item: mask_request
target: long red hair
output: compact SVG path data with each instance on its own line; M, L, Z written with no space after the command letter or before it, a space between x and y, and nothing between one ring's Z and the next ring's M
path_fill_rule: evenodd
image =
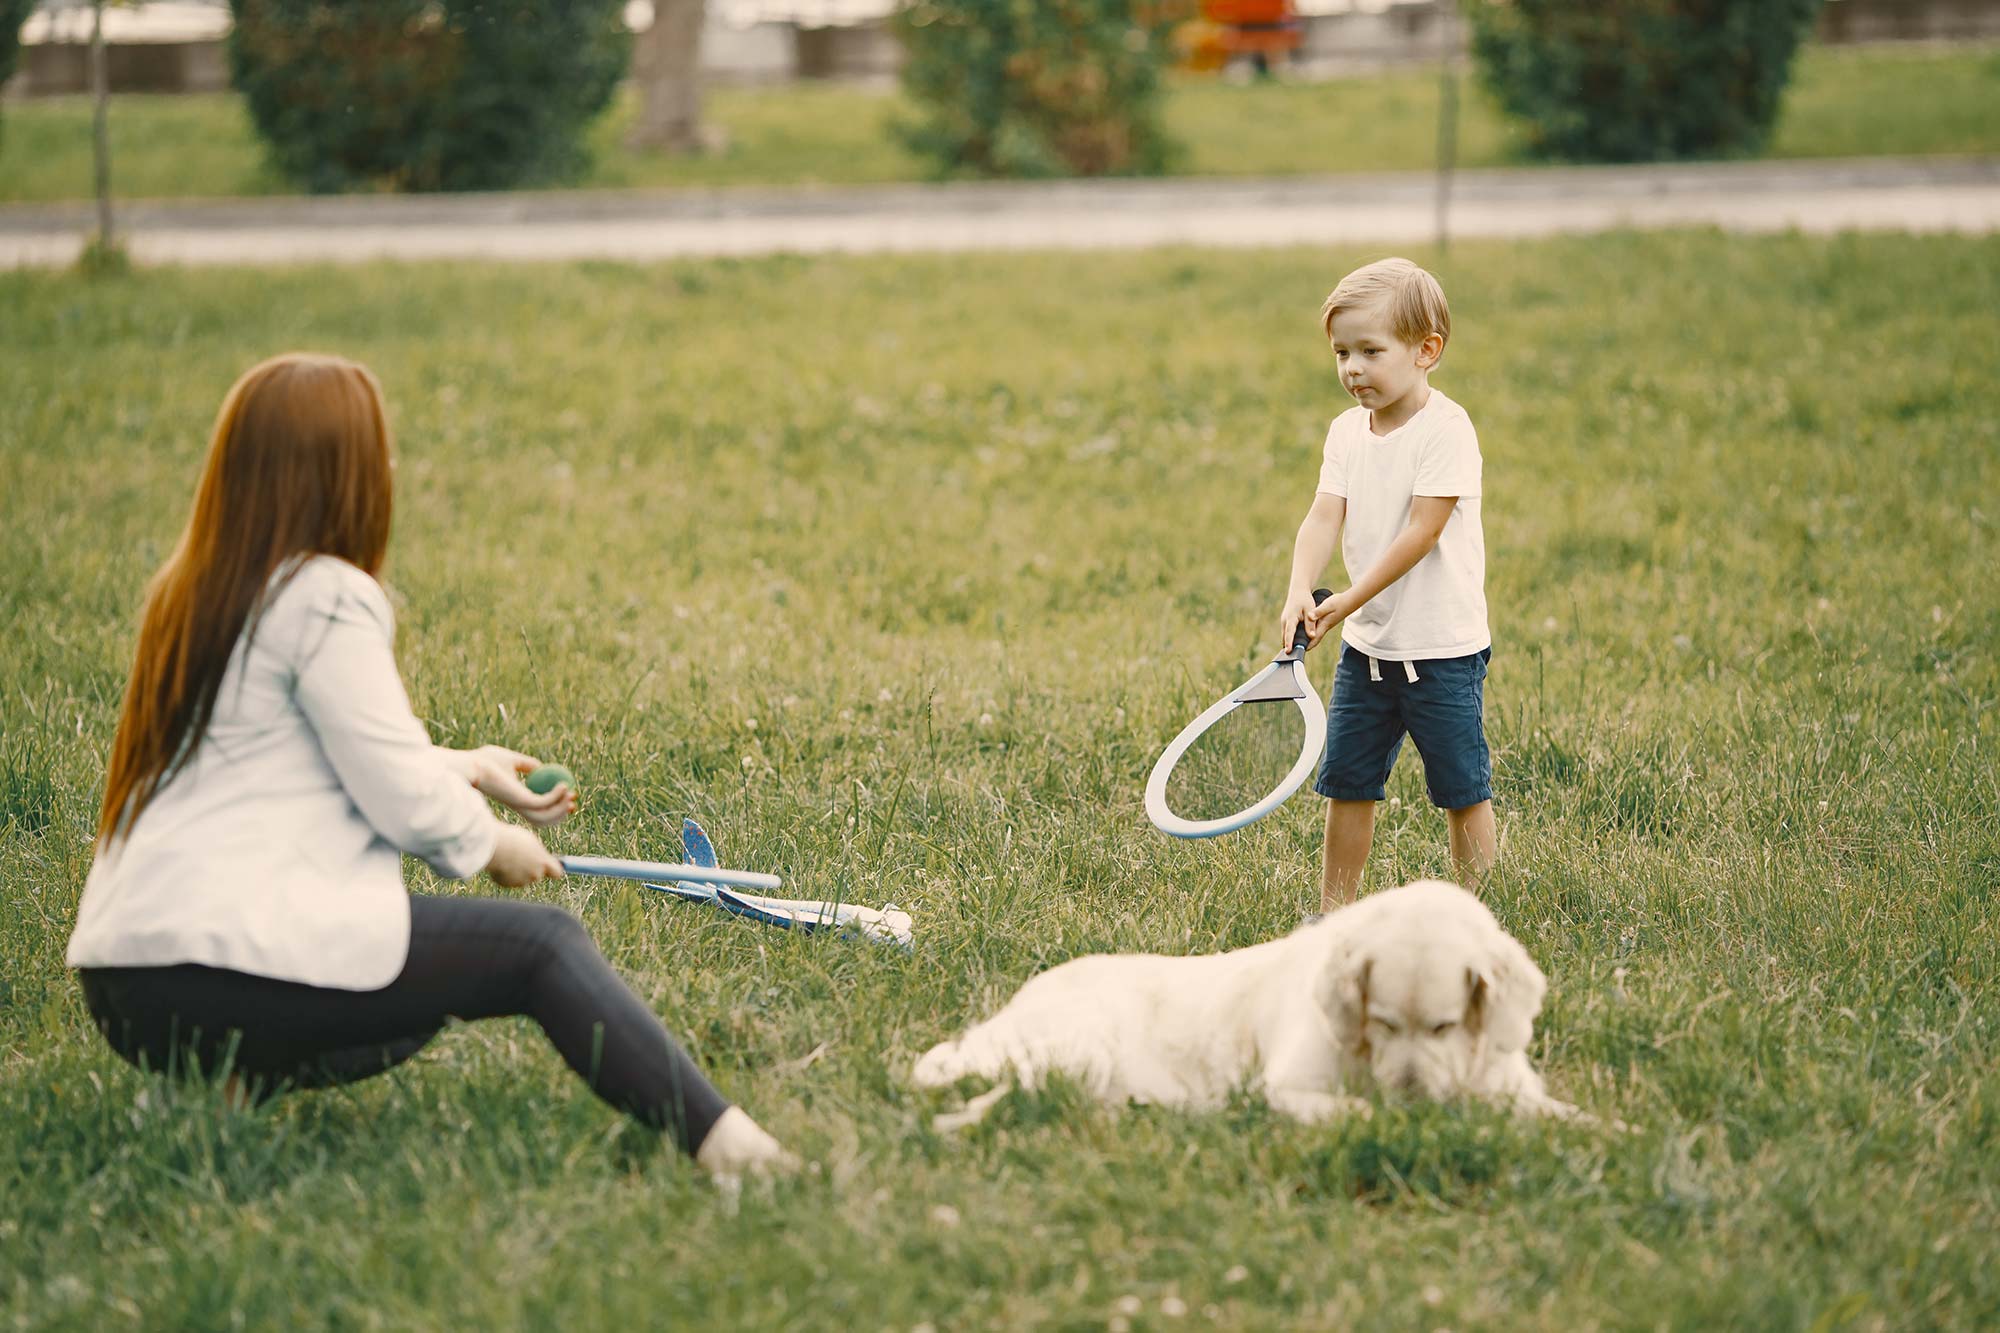
M106 842L128 831L153 796L190 760L206 731L231 656L247 625L251 635L271 579L289 557L322 553L340 557L374 576L385 558L392 508L391 439L379 384L365 366L335 357L289 353L263 362L241 375L222 403L188 521L175 549L148 584L140 634L111 757L97 835Z

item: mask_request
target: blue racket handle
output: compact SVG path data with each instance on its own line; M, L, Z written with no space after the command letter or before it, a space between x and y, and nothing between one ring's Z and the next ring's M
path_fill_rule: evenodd
M1309 631L1302 619L1296 630L1289 655L1295 658L1302 656L1307 650L1309 642ZM1313 590L1313 597L1315 605L1324 601L1333 595L1330 589L1322 587Z

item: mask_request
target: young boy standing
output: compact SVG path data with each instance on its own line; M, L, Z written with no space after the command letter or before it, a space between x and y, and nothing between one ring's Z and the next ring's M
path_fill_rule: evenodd
M1336 355L1342 384L1358 404L1335 419L1327 433L1317 495L1298 532L1280 628L1285 645L1302 620L1314 645L1338 624L1344 641L1329 710L1327 744L1315 788L1330 800L1323 857L1321 911L1330 911L1356 898L1371 843L1376 809L1405 733L1412 738L1422 759L1430 800L1446 811L1456 878L1474 886L1497 856L1489 753L1483 732L1483 685L1491 647L1483 587L1485 556L1480 514L1481 454L1466 411L1428 383L1451 333L1448 306L1436 278L1406 259L1389 259L1360 268L1341 280L1321 308L1322 325ZM1352 586L1314 607L1311 588L1338 546Z

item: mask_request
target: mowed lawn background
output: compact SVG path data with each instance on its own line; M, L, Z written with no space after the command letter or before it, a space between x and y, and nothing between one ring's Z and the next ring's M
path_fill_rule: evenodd
M1430 169L1435 164L1440 86L1437 70L1418 67L1318 81L1276 81L1245 86L1191 75L1169 79L1162 101L1162 120L1183 149L1173 167L1175 174L1234 177ZM634 151L623 145L638 104L628 88L589 132L594 163L576 184L589 189L861 184L926 180L935 168L901 146L893 126L914 116L915 107L895 90L808 81L773 88L717 88L705 100L705 116L730 139L724 151L693 158ZM1775 158L2000 154L2000 46L1912 46L1806 47L1800 53L1765 155ZM127 199L281 194L295 189L269 168L240 96L220 95L116 95L110 113L114 190ZM86 96L17 100L0 111L0 203L88 199L93 191L91 101ZM1505 118L1468 70L1463 75L1457 161L1466 168L1517 165L1524 161L1521 129Z
M1487 898L1551 978L1534 1052L1555 1090L1632 1131L1516 1123L1484 1108L1382 1105L1372 1121L1300 1128L1246 1094L1218 1115L1097 1110L1070 1087L1008 1100L977 1130L940 1137L928 1119L956 1102L907 1088L911 1059L1052 963L1092 950L1213 951L1286 932L1313 898L1321 804L1304 796L1245 834L1191 845L1152 832L1139 806L1147 766L1193 708L1269 652L1292 533L1311 493L1325 420L1343 406L1313 314L1361 250L540 266L0 275L0 518L13 543L0 575L0 1310L18 1327L772 1327L1981 1328L2000 1310L2000 1015L1997 1010L2000 389L1992 376L2000 242L1941 238L1752 238L1694 232L1420 251L1451 292L1458 331L1436 383L1468 406L1483 436L1494 656L1487 700L1505 857ZM612 959L725 1088L816 1164L813 1174L730 1201L580 1088L525 1021L455 1028L396 1076L242 1112L141 1079L97 1040L62 963L144 584L177 535L220 395L248 363L295 346L352 354L381 373L400 437L391 563L409 690L440 742L504 742L571 765L585 797L558 850L670 856L680 815L701 817L731 865L781 871L796 894L900 902L917 917L916 951L763 930L624 886L571 880L531 891L580 911ZM1445 871L1444 828L1406 754L1378 833L1373 886Z

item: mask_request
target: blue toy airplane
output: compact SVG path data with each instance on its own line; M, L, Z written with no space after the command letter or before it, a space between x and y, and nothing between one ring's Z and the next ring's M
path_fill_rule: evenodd
M742 892L722 884L691 880L684 882L644 883L649 888L687 901L712 903L735 915L783 928L811 931L832 927L909 949L913 943L912 918L891 903L879 910L847 903L765 897ZM693 818L684 818L681 828L684 859L690 866L714 868L720 864L711 840Z

